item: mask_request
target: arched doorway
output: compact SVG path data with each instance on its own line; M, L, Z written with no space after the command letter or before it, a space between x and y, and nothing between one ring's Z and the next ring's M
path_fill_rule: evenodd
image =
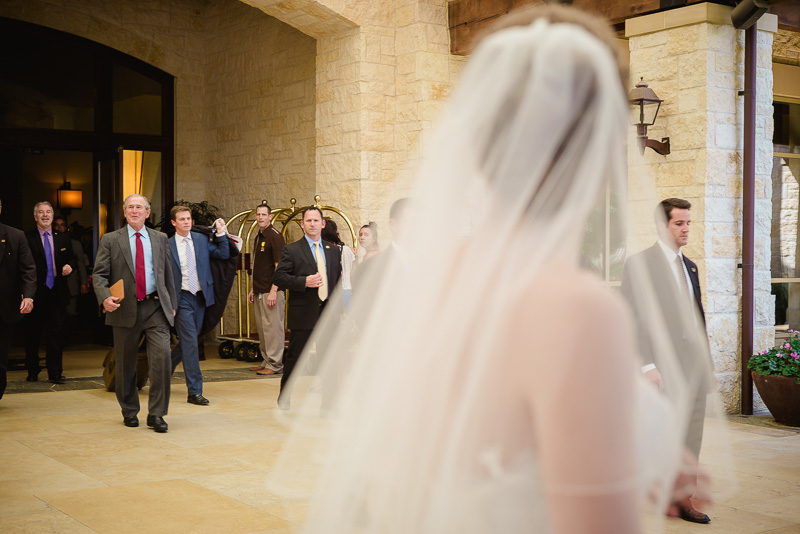
M0 73L0 194L3 202L2 222L25 231L33 229L32 208L36 202L46 200L54 206L56 214L67 218L72 238L82 242L91 269L99 238L106 232L120 227L122 223L121 201L126 195L135 192L145 194L153 203L152 221L157 221L174 197L174 79L171 75L128 55L83 38L37 25L0 17L0 55L4 67ZM81 191L74 203L64 201L63 190ZM79 329L77 339L88 341L91 333ZM80 320L77 325L88 325L91 321Z

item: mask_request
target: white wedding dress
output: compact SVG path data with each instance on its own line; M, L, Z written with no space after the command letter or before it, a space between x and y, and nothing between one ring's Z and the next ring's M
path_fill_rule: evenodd
M680 458L687 392L667 362L661 370L674 386L662 394L644 383L638 366L631 314L625 302L601 279L610 262L608 227L623 247L633 211L626 199L625 137L628 110L613 53L606 44L577 24L540 21L507 29L486 38L469 60L422 166L403 233L405 262L384 252L372 259L354 284L350 313L344 322L335 312L342 296L335 293L312 337L320 363L313 376L293 375L292 410L282 414L290 431L268 487L288 497L311 498L305 531L319 533L432 534L641 532L643 511L665 509ZM656 305L660 288L643 277L637 291ZM638 189L638 199L649 202L644 222L652 227L652 201ZM657 321L653 339L670 348ZM579 265L601 265L590 274Z

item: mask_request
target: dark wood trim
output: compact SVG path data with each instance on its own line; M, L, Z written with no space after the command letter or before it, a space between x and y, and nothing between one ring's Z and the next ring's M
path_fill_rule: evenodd
M451 53L455 55L467 55L471 49L474 39L487 29L495 19L517 8L545 4L543 0L453 0L448 5L449 17ZM708 1L708 0L572 0L569 4L580 9L605 17L615 28L623 27L626 19ZM770 4L769 12L778 15L780 26L800 32L800 0L767 0ZM736 0L709 0L713 3L730 6L736 6Z

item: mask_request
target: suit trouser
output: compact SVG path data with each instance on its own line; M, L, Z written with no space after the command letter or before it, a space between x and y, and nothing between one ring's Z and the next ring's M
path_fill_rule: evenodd
M171 358L172 362L171 369L173 374L179 363L183 362L186 383L189 395L201 395L203 390L203 378L199 363L198 334L202 326L205 310L205 299L201 291L193 296L190 291L181 290L179 297L179 306L175 318L175 326L179 341L172 353Z
M284 370L281 379L281 385L278 399L279 403L288 405L291 394L291 389L287 385L293 372L294 368L300 357L314 329L292 329L287 353L284 359ZM327 301L320 302L320 314L321 316Z
M285 339L284 327L285 299L285 291L278 291L276 298L276 305L270 309L267 304L267 294L255 294L254 305L260 343L260 348L264 361L262 368L267 368L280 373L284 367L283 358Z
M703 391L699 391L692 406L687 428L687 432L685 444L688 449L699 459L699 455L702 441L706 408L707 394Z
M7 385L7 373L11 334L13 326L13 324L6 323L3 319L0 319L0 400L3 396Z
M171 373L169 324L158 299L147 299L137 303L137 320L133 327L113 327L114 343L117 361L116 368L116 395L124 417L135 417L141 408L136 383L136 369L140 339L145 336L150 381L148 415L163 416L167 414L170 394L170 379Z
M39 361L39 347L43 331L44 331L46 350L46 366L49 379L57 379L62 375L63 369L62 362L63 346L62 339L65 310L59 301L55 290L45 288L37 291L34 309L23 321L25 333L26 367L29 375L36 376L40 372Z

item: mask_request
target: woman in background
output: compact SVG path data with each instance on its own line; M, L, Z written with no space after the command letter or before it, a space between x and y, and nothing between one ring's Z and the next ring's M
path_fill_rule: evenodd
M343 242L339 234L337 224L332 219L326 219L326 223L321 233L321 238L337 245L341 251L341 265L342 271L341 276L341 280L344 296L345 307L348 308L352 291L351 277L352 271L356 258L352 249Z
M360 263L369 259L379 252L377 225L375 222L369 222L368 224L361 227L358 238L360 249L364 251L359 263Z

